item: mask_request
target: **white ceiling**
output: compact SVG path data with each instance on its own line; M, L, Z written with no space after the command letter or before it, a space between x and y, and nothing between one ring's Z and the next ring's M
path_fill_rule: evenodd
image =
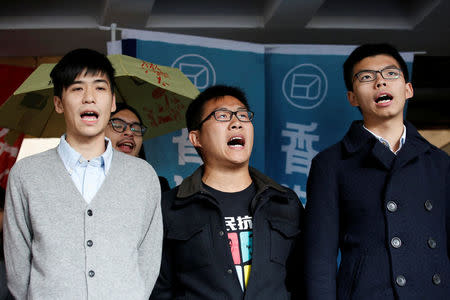
M74 1L48 0L29 0L19 1L3 0L0 7L0 56L49 56L62 55L75 48L88 47L106 53L106 43L111 37L110 32L104 29L114 22L120 28L129 28L186 34L268 44L346 44L353 45L370 42L388 42L394 44L402 51L424 51L431 56L450 56L450 0L257 0L78 0Z

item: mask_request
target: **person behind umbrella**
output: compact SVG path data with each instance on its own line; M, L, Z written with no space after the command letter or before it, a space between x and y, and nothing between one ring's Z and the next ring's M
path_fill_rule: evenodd
M164 245L161 272L150 299L259 299L296 299L299 286L296 281L302 272L298 265L300 252L294 250L298 243L303 211L303 206L293 191L278 184L248 165L253 145L253 113L250 109L245 94L238 88L218 85L210 87L198 95L186 110L186 121L190 140L205 163L178 186L163 195Z
M109 61L104 55L90 49L77 49L66 54L54 68L51 73L54 89L54 104L56 112L64 115L66 131L56 148L18 161L11 170L7 188L5 215L5 254L9 290L16 299L148 299L158 274L161 256L162 222L160 207L160 189L157 176L151 165L141 160L114 150L110 141L105 136L105 129L115 108L114 81L114 70Z
M353 122L347 133L340 142L321 152L313 159L308 179L305 232L305 272L307 300L380 300L414 300L421 299L450 300L450 161L448 155L425 140L410 123L404 120L404 109L407 99L413 97L413 88L409 81L406 63L395 48L387 44L365 44L355 49L344 63L344 77L349 103L359 108L362 113L363 120ZM341 262L337 271L338 248L341 252Z
M141 158L146 160L144 148L142 146L144 133L146 132L147 128L143 123L139 113L132 107L124 103L116 103L116 110L111 113L110 120L106 129L106 135L111 141L113 148L124 153ZM170 187L166 178L158 176L160 183L162 193L170 189Z

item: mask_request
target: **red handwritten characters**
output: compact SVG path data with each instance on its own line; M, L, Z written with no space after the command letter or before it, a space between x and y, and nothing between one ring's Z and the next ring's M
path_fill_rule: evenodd
M167 81L170 79L168 73L162 71L157 64L150 63L148 62L142 61L141 68L145 70L144 71L146 74L153 73L155 74L158 82L161 86L166 87L170 85Z
M155 88L152 93L152 101L154 101L153 107L144 106L143 108L149 121L149 127L157 127L162 124L183 120L183 115L187 107L174 95L167 94L167 90L160 88Z

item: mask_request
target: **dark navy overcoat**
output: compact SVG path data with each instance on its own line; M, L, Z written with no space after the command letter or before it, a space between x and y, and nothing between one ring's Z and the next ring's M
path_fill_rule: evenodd
M449 260L450 208L450 183L449 156L426 141L411 124L406 123L406 142L396 156L363 127L361 121L355 121L342 141L320 153L313 159L307 185L306 221L304 246L305 270L304 276L308 300L392 300L421 300L450 300L450 264ZM338 268L336 259L339 249L341 253L341 262Z

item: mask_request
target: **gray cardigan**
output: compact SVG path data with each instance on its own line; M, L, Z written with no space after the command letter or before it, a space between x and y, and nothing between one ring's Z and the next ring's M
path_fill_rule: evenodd
M18 299L148 299L159 272L162 246L162 222L160 204L160 187L157 175L151 166L145 161L114 151L111 167L102 185L90 204L87 204L76 188L55 148L45 152L18 161L11 170L7 187L4 226L4 246L9 290Z

